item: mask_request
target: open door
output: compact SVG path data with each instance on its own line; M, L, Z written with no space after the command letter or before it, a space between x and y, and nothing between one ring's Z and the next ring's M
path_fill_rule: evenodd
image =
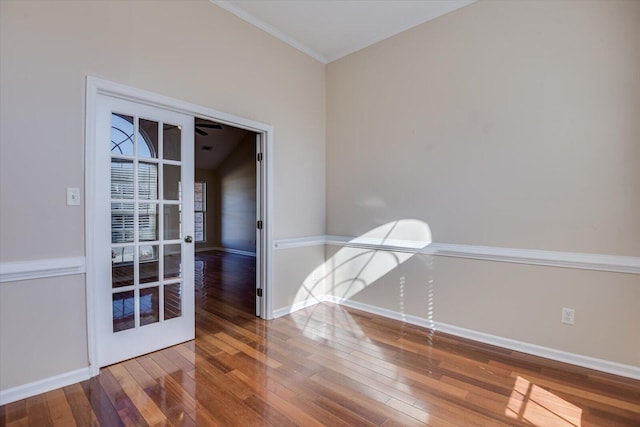
M262 216L264 211L263 206L263 193L262 189L263 181L263 157L264 153L263 142L263 135L258 133L256 136L256 224L256 284L255 313L257 317L262 317L264 312L264 303L265 295L263 287L264 273L264 255L262 246L264 242L264 221Z
M193 191L194 175L193 156L194 121L192 116L100 94L96 98L95 187L88 190L94 192L94 237L92 248L95 281L96 363L101 367L193 339L195 334L194 307L194 210Z

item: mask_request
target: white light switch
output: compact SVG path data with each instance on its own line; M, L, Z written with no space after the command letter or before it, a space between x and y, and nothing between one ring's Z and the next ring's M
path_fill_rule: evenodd
M67 205L70 206L79 206L80 204L80 189L78 188L67 188Z

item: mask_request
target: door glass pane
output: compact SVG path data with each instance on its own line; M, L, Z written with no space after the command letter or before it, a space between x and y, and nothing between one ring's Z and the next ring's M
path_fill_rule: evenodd
M169 165L165 164L163 167L163 171L164 199L167 200L177 201L180 200L180 190L181 170L181 166Z
M156 200L158 197L158 165L153 163L140 162L138 168L138 197L141 199L145 199Z
M164 124L163 131L163 158L167 160L174 160L181 161L181 128L177 126L168 124Z
M132 199L134 195L133 186L134 186L133 171L133 161L113 158L111 161L111 198L116 199Z
M112 243L128 243L133 242L134 236L134 203L111 203L111 227Z
M159 271L158 246L144 245L139 246L139 283L146 283L155 282L159 281Z
M140 325L142 326L158 322L159 320L159 287L153 287L140 290Z
M112 265L112 288L124 287L125 286L130 286L134 284L133 252L134 247L120 247L111 249Z
M181 236L180 223L181 218L180 213L180 209L179 205L164 205L164 240L171 240L180 239Z
M139 119L139 128L138 149L138 157L147 158L158 158L158 122L144 119Z
M111 117L111 153L115 155L124 155L133 156L134 152L133 147L133 117L130 116L113 113Z
M167 285L164 286L164 319L166 320L182 316L181 315L181 286L180 282L175 284Z
M135 324L134 311L134 291L125 291L127 292L116 293L112 295L113 330L116 332L128 329L134 328Z
M139 235L139 241L154 241L159 239L158 232L159 228L158 223L158 204L152 203L140 203L138 213Z
M167 279L181 278L181 244L173 244L169 245L164 245L164 278Z

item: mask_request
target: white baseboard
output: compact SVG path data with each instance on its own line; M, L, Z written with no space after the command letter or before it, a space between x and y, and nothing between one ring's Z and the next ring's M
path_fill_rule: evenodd
M274 310L273 314L273 318L281 317L302 309L313 306L321 302L327 301L325 297L320 298L314 298L295 303L293 305Z
M239 255L254 257L255 258L257 253L253 252L235 249L219 247L214 247L216 248L206 249L208 250L212 250L224 252Z
M202 247L200 248L196 248L195 251L196 253L201 252L210 251L219 250L219 248L215 247Z
M90 378L90 367L80 369L61 374L41 380L0 391L0 405L4 405L13 402L33 396L86 380Z
M528 343L481 332L439 322L382 308L359 302L327 295L320 299L324 302L329 302L342 305L396 320L446 333L452 335L532 355L612 374L640 380L640 367L618 363ZM291 306L289 313L282 309L282 316L299 309L309 307L313 301L308 301L311 303L304 306Z

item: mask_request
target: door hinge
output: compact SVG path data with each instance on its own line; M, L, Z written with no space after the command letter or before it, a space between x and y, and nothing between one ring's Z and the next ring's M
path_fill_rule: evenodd
M257 223L257 229L261 229L259 230L263 229L263 222L262 220L258 220Z
M263 153L258 153L257 156L257 161L260 162L263 160Z
M262 288L257 288L256 290L256 294L258 297L262 297L263 296L263 292Z

